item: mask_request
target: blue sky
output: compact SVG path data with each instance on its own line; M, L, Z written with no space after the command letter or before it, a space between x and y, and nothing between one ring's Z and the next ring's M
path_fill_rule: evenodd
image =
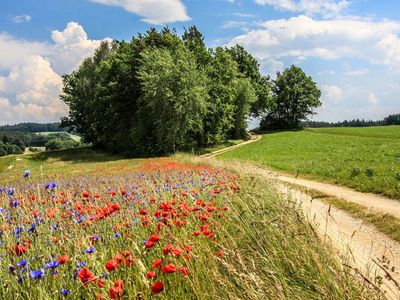
M161 28L164 24L175 28L182 33L183 28L195 24L205 34L207 46L243 44L259 61L263 72L273 77L275 73L293 64L301 66L318 84L322 92L323 107L318 110L317 120L335 121L354 118L381 119L389 113L400 113L400 16L400 1L394 0L163 0L0 0L0 123L14 123L24 121L35 121L40 122L55 121L67 113L67 108L58 98L62 86L61 75L73 71L85 57L90 56L102 39L129 39L138 32L143 32L151 26Z

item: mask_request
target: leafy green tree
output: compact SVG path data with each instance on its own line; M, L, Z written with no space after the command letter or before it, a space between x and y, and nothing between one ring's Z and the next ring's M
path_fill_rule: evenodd
M236 139L247 138L248 117L252 106L257 100L257 95L255 90L249 79L245 78L242 78L237 81L236 90L235 104L234 119L234 126L233 131L231 135L232 138Z
M275 99L275 107L271 109L261 123L261 127L265 129L294 129L299 127L302 121L307 119L308 116L315 114L315 108L319 107L322 104L320 100L321 92L311 77L306 75L300 67L292 66L281 73L278 71L276 80L274 80L272 89Z
M256 101L252 101L251 112L253 116L259 116L264 114L267 110L273 106L273 102L274 100L271 94L271 87L270 80L269 76L263 76L260 71L260 66L257 60L242 46L237 45L233 47L228 49L228 51L236 62L238 66L238 69L242 76L249 79L253 87L257 97Z
M142 53L142 62L139 75L143 91L143 95L141 99L141 106L145 109L140 111L146 119L152 120L152 126L153 132L143 131L149 135L154 134L156 143L152 146L152 152L161 153L175 152L176 149L183 146L188 143L191 135L201 132L203 127L202 121L202 117L204 113L207 94L205 74L196 69L195 58L185 47L181 46L172 51L165 49L151 49Z
M235 102L237 83L239 73L236 63L228 52L223 47L217 47L214 51L211 63L210 64L207 69L209 96L209 100L207 104L207 109L205 117L204 132L202 144L209 145L217 144L227 139L234 126Z

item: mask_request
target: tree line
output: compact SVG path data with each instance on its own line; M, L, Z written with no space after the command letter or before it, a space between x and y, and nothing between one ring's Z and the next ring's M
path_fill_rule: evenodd
M195 26L187 29L181 37L173 30L165 28L160 31L151 28L144 34L139 34L130 41L103 42L93 56L84 60L78 69L63 77L64 86L61 98L69 107L69 116L62 119L62 125L80 133L85 141L113 152L129 153L138 156L161 155L181 150L218 144L228 139L247 138L247 122L250 115L268 119L268 126L273 127L290 128L299 126L301 121L314 112L314 108L320 105L320 92L315 83L300 68L293 66L278 75L275 81L268 76L262 75L257 60L241 46L207 48L202 35Z
M67 128L64 128L60 127L60 122L57 122L53 123L22 123L10 125L1 125L0 128L0 132L18 131L19 132L54 132L67 131Z
M400 113L398 114L393 114L386 117L382 120L375 121L371 120L360 119L346 120L338 122L311 121L307 121L302 123L302 127L320 128L325 127L364 127L377 126L381 126L400 125Z
M31 152L36 152L38 147L45 147L46 150L57 150L62 149L75 148L84 145L81 143L73 140L69 134L62 132L57 133L53 133L46 135L38 134L31 132L9 131L0 131L0 156L4 156L14 154L23 154L28 147Z

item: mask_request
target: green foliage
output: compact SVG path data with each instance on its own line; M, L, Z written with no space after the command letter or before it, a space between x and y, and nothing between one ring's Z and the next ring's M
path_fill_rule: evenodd
M275 99L275 105L273 109L269 111L261 123L261 128L266 129L290 129L299 128L301 121L306 120L309 115L315 114L314 109L322 104L320 101L321 92L312 78L306 75L301 68L293 66L283 71L283 73L277 73L277 78L273 82L272 89Z
M186 30L181 38L174 31L166 27L160 31L151 29L127 42L102 43L93 57L85 60L78 69L71 74L64 76L64 86L61 98L69 107L69 117L62 119L62 125L81 134L84 141L113 152L124 153L139 156L162 155L181 149L215 145L231 138L246 138L247 118L251 113L265 111L270 103L269 78L261 76L256 60L241 47L207 49L202 35L195 26Z
M140 103L144 111L138 114L147 118L151 115L154 119L151 128L143 128L144 121L139 124L139 134L151 135L154 131L156 143L151 145L156 153L165 153L174 152L178 147L190 142L190 138L196 135L201 135L203 126L202 120L205 110L207 96L206 79L204 72L199 72L196 68L195 58L187 49L180 45L174 52L167 49L150 49L142 53L142 61L139 73L143 94Z

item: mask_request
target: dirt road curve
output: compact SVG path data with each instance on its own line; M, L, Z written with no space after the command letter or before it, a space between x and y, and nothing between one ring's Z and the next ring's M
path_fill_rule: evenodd
M209 153L199 156L202 158L209 158L214 157L222 153L230 151L237 148L257 141L261 139L262 137L259 135L251 135L251 139L242 143L229 147Z

